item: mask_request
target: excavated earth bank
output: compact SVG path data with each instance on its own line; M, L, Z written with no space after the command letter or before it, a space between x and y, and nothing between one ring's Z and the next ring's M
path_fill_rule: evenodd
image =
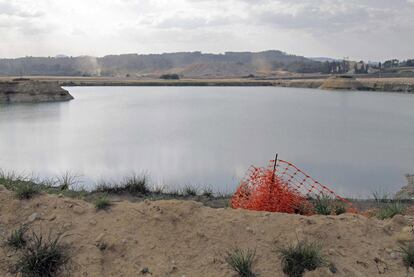
M326 267L304 275L308 276L414 276L404 267L399 249L401 244L414 240L411 226L414 221L412 216L396 216L392 219L384 221L353 214L348 214L337 216L306 216L230 209L213 209L192 201L144 201L139 203L117 202L107 211L96 211L92 204L82 201L51 195L41 194L30 200L17 200L12 193L0 186L0 229L3 237L23 223L29 224L31 229L48 235L49 230L65 232L64 242L70 246L71 262L65 274L71 276L235 276L225 261L226 253L237 247L256 249L256 259L254 263L254 271L262 277L273 276L284 276L276 250L281 247L301 239L321 242L327 259L334 264L338 271L334 274ZM15 276L8 272L10 267L15 261L15 253L1 244L0 253L0 276ZM150 273L141 273L146 267Z
M66 101L74 99L69 93L69 92L60 87L57 82L53 82L35 81L27 79L18 79L11 81L6 81L0 82L0 103L14 103L47 102Z

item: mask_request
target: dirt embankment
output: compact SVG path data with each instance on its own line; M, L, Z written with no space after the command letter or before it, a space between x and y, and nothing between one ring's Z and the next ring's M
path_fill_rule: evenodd
M336 216L303 216L229 209L213 209L192 201L146 201L138 203L116 202L108 211L96 211L92 204L79 200L69 199L52 195L39 195L30 200L16 200L12 193L0 187L0 230L6 234L23 223L30 223L30 228L47 234L49 230L63 230L67 235L63 241L70 245L71 261L68 274L72 276L235 276L225 261L226 253L237 247L256 249L256 257L253 268L261 277L274 276L283 276L279 258L274 250L300 239L321 242L327 259L335 265L337 271L334 275L326 267L305 276L409 276L400 256L397 239L406 241L414 239L412 232L401 238L401 230L414 223L414 217L398 216L391 220L381 221L351 214ZM9 266L15 259L12 252L3 247L0 250L0 276L12 276L8 271ZM145 274L140 272L146 268L152 273Z
M11 103L44 102L66 101L74 99L69 93L69 92L60 87L58 83L56 82L35 81L27 79L23 79L19 80L5 81L0 81L0 103Z
M410 93L414 93L414 78L361 78L357 79L337 78L329 78L327 79L307 79L283 80L275 81L274 86L307 88L319 88L327 90L348 90L371 91L391 92Z

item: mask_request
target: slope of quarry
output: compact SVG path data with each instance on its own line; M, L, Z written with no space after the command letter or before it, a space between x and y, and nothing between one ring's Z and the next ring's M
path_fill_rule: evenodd
M37 81L26 79L16 79L12 81L4 81L0 82L0 103L19 103L42 102L47 102L66 101L74 99L69 93L69 92L60 87L57 82L51 82Z

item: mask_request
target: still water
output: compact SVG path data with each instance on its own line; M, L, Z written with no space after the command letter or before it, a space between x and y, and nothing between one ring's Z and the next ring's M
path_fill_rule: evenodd
M146 172L154 183L172 188L187 185L209 186L217 191L228 192L233 190L251 164L259 166L264 165L278 153L280 157L293 163L316 179L343 195L358 197L368 196L371 191L380 189L395 193L405 183L404 174L414 172L414 95L392 94L373 92L331 92L306 89L267 87L73 87L67 88L76 99L70 102L59 103L0 105L0 169L22 172L32 172L42 176L56 175L68 171L81 175L85 183L90 184L92 180L115 179L132 172Z

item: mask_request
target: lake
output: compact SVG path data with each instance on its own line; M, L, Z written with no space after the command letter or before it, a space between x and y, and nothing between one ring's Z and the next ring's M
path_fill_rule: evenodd
M216 191L227 192L234 190L250 165L264 166L278 152L280 158L291 162L319 181L345 196L366 197L374 190L396 191L405 184L405 174L414 172L414 95L368 92L334 92L308 89L268 87L66 87L75 98L72 102L55 103L4 105L0 106L0 169L29 173L33 172L41 176L52 176L68 171L81 175L84 182L89 185L100 179L117 179L132 172L144 172L149 175L153 183L170 187L178 187L187 185L210 186Z

